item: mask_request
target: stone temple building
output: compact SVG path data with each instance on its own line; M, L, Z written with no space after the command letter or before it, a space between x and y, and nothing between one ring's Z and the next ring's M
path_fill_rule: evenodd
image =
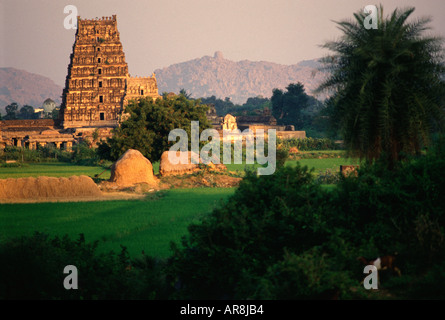
M63 92L60 116L62 128L97 127L114 127L118 125L124 106L130 99L142 97L150 97L155 99L159 97L156 79L154 75L150 77L136 78L130 77L117 26L116 14L111 17L104 17L100 19L87 19L83 20L78 17L78 27L70 63L68 67L68 74L66 80L65 88Z
M77 18L77 30L68 68L58 120L45 119L29 121L0 121L0 147L10 145L34 148L40 145L52 144L56 147L69 149L72 144L93 136L93 132L97 132L102 139L111 136L111 129L117 127L122 118L125 107L131 99L144 98L148 97L155 99L159 98L156 78L154 74L147 77L130 77L127 64L117 25L116 15L109 17L86 19Z
M284 139L302 139L306 138L306 131L295 131L294 126L287 126L277 125L277 121L270 113L270 111L265 109L262 114L254 116L238 116L236 117L230 114L226 114L223 118L216 115L216 110L211 108L211 112L207 116L211 121L213 128L219 131L221 136L224 130L232 130L239 129L240 131L251 130L256 135L256 130L261 129L267 135L268 129L274 129L276 133L277 138Z

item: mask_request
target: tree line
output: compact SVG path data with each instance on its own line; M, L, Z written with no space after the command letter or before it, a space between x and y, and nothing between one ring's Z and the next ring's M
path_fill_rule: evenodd
M284 90L276 88L273 90L271 98L267 98L260 96L248 98L246 102L241 105L232 103L230 98L221 99L214 96L204 98L200 98L200 102L214 107L218 116L224 116L227 114L231 114L235 116L252 116L263 115L265 112L272 115L277 121L277 125L290 125L294 126L295 130L305 130L309 136L316 138L338 138L338 134L333 130L326 130L329 116L326 112L324 102L318 100L314 97L306 93L303 83L298 82L296 83L290 83Z
M56 108L50 113L43 113L42 116L39 112L35 112L35 107L25 104L21 108L17 102L12 102L4 108L6 113L3 117L0 112L0 120L14 120L37 119L42 118L51 119L58 119L58 108Z

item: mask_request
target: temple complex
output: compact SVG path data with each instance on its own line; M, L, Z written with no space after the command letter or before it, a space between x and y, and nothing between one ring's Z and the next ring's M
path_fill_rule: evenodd
M206 117L210 120L213 128L217 130L222 134L224 130L235 130L237 129L241 131L250 130L255 134L257 129L263 130L266 135L269 129L274 129L276 133L277 138L284 139L302 139L306 138L306 131L295 131L294 126L287 126L277 125L277 121L270 113L270 111L265 109L262 114L251 116L234 116L230 114L227 114L223 117L218 117L215 108L211 107Z
M100 19L87 19L83 20L78 17L78 28L72 54L62 98L60 117L62 128L97 127L116 127L128 101L135 98L150 97L155 99L159 97L156 79L154 75L150 77L134 78L130 77L117 26L116 14L111 17L104 17Z
M27 121L23 120L5 121L0 121L0 148L8 145L35 148L39 145L43 146L51 144L58 148L70 148L73 144L92 137L94 131L103 139L111 136L111 129L117 127L122 119L125 107L131 99L145 98L160 99L155 75L144 77L131 77L128 71L128 67L117 27L116 14L111 17L106 17L91 19L82 19L78 17L77 30L68 68L58 120L42 119Z
M116 15L92 19L83 19L77 18L78 26L68 67L65 85L62 95L62 102L59 113L59 119L15 120L0 121L0 149L8 145L33 149L50 144L57 148L70 149L73 144L83 141L97 142L112 135L112 129L118 126L125 118L124 109L130 100L142 98L160 99L155 75L144 77L130 77L117 25ZM241 116L235 117L228 115L224 118L217 116L214 108L206 115L216 130L229 129L250 129L254 132L258 129L277 129L277 136L283 138L305 138L305 132L282 126L277 126L276 120L267 112L257 116ZM47 100L43 112L55 109Z

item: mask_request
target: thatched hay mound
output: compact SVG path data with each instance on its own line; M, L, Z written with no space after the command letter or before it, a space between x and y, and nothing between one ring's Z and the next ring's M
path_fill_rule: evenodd
M201 170L200 166L203 162L201 158L195 153L190 151L186 152L174 151L165 151L161 156L159 171L160 175L163 176L179 175L188 174ZM212 171L222 171L226 170L226 166L222 164L214 164L214 158L207 164L206 168ZM178 158L183 157L187 159L187 163L182 163L180 162L176 164L172 163L169 158L169 153L171 158ZM194 163L191 161L192 156L196 157L196 158L199 163L200 164Z
M68 178L64 177L49 177L43 176L35 178L34 177L20 178L15 179L11 178L5 179L0 179L0 199L32 199L49 198L94 197L101 196L102 194L98 187L90 177L81 175L83 176L73 176Z
M132 186L136 184L142 183L146 183L152 185L158 184L153 172L153 168L152 164L148 159L144 157L140 151L132 149L129 149L112 165L111 170L111 176L109 181L114 183L119 186Z

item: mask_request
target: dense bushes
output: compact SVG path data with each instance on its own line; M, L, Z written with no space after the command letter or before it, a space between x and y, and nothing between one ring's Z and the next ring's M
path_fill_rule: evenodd
M109 165L110 161L103 160L101 159L97 148L93 148L86 142L82 142L77 144L74 144L71 151L63 150L57 148L53 146L49 145L35 149L30 149L8 146L0 151L0 161L13 160L19 161L21 166L24 163L55 162L59 161L77 164L80 165Z
M0 297L77 298L149 299L282 299L379 298L379 292L365 290L361 284L364 266L357 261L358 256L373 257L397 252L398 267L403 271L400 278L387 272L382 272L380 286L396 298L425 299L445 299L445 203L442 198L445 193L445 152L439 148L419 157L402 163L391 171L379 164L361 166L357 177L340 177L335 189L325 190L306 167L279 167L273 175L258 176L253 172L247 172L236 193L200 221L189 226L189 231L180 244L172 244L173 254L167 261L161 262L149 257L130 259L124 250L121 254L97 254L94 245L88 245L81 241L74 242L58 238L51 240L40 235L28 239L24 238L0 244L0 288L7 288L0 292ZM61 286L63 275L60 270L68 263L80 266L79 272L88 269L88 278L82 278L84 291L67 292L51 283Z
M338 185L338 189L333 200L339 203L348 203L341 207L342 224L345 230L344 237L353 243L358 245L365 240L373 243L379 252L392 252L397 251L406 260L409 267L416 272L421 272L445 258L445 204L441 199L445 191L445 179L443 175L445 168L445 161L443 157L431 154L406 163L401 163L400 167L393 171L385 170L383 166L376 165L360 170L358 179L347 179Z
M70 157L70 153L50 146L40 147L35 150L25 148L9 146L6 146L4 149L0 150L0 158L2 161L13 160L24 162L40 162L63 161L67 161Z
M276 141L285 148L288 149L295 147L300 151L304 151L327 150L339 150L342 148L341 145L328 138L314 138L308 137L310 138L298 139L294 138L290 139Z
M293 290L294 297L307 298L339 290L340 285L334 287L334 283L324 283L310 279L324 277L324 269L341 278L347 277L345 271L336 269L336 263L328 263L329 258L318 250L329 240L331 232L328 228L330 206L328 194L314 181L310 171L305 167L281 167L273 176L258 176L252 173L247 174L233 197L223 206L217 209L200 223L190 226L190 235L184 239L182 244L185 249L175 251L175 270L181 285L181 293L184 297L199 298L280 298L287 290ZM314 258L322 260L323 266L305 270L302 274L285 275L294 279L286 284L278 284L281 272L276 271L293 269L301 271L302 265ZM287 288L293 282L298 286L310 283L310 289Z
M329 169L328 168L325 172L321 172L317 177L316 181L321 184L336 184L340 181L341 177L339 172L334 172L333 170Z
M164 277L158 275L160 264L152 258L144 257L131 262L125 247L118 255L112 252L106 253L97 253L97 242L87 243L81 234L77 240L71 240L67 236L50 238L47 234L37 233L32 236L13 239L0 245L0 299L136 299L141 298L150 299L167 297L164 291L166 287L162 282ZM78 290L68 290L63 287L64 280L68 275L63 273L66 265L75 265L78 270Z
M46 235L38 233L33 236L14 239L0 246L0 284L0 298L7 299L73 299L77 294L79 298L89 299L96 298L106 298L113 290L112 286L117 286L122 281L118 269L124 270L124 266L120 266L118 259L115 255L99 255L95 252L96 244L87 244L82 236L76 242L66 238L57 238L51 239ZM63 285L64 276L63 271L66 265L74 265L78 268L81 280L79 290L66 290Z
M397 259L403 275L399 280L384 271L381 286L397 293L399 297L412 298L445 298L444 268L445 252L445 203L440 199L445 192L445 160L443 152L430 152L429 154L400 164L399 168L389 171L383 165L377 164L361 168L357 177L341 178L337 188L329 192L322 190L312 178L306 168L281 168L272 176L247 175L233 197L223 206L217 209L200 223L189 226L190 234L182 240L184 249L176 249L173 264L180 285L180 296L192 298L265 298L269 299L334 297L347 298L357 298L370 294L359 284L363 277L363 266L356 260L358 256L376 257L380 255L398 253Z

